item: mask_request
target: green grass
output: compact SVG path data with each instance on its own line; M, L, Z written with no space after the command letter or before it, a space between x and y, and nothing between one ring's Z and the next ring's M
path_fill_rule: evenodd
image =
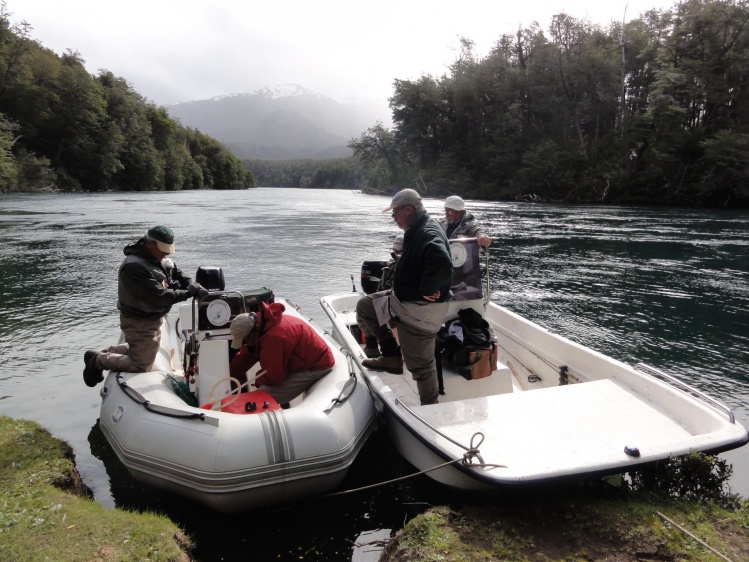
M495 498L486 504L454 509L446 506L434 507L408 522L386 549L383 562L439 561L444 562L533 561L587 561L610 560L625 562L640 560L673 561L720 561L720 557L702 543L706 544L734 562L749 560L749 501L735 502L734 507L723 507L720 498L697 500L672 497L669 493L616 488L599 484L575 484L531 492L521 491ZM688 531L693 537L668 521L661 514ZM703 459L707 464L715 461Z
M178 527L167 518L154 514L143 514L103 508L94 502L80 481L69 446L53 437L35 423L0 416L0 559L6 562L47 560L86 561L188 561L192 543Z
M617 488L602 484L576 484L508 494L479 505L455 509L448 506L434 507L408 522L384 551L383 562L440 561L444 562L545 561L585 561L612 560L623 562L642 560L701 562L722 560L699 541L703 542L734 562L749 560L749 502L722 491L730 470L718 460L704 455L676 461L656 474L633 476L633 485ZM0 558L3 562L56 560L75 561L189 561L193 542L172 522L163 516L106 509L93 502L79 478L70 448L33 422L18 421L0 415ZM694 537L664 519L659 513L690 532Z

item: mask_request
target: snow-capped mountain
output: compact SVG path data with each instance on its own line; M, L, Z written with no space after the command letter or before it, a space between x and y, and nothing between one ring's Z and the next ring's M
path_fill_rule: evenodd
M381 105L343 104L298 85L286 84L275 86L267 86L249 93L242 93L177 104L168 107L169 114L186 126L197 129L221 141L240 158L277 160L310 158L317 159L349 156L351 152L346 146L351 138L356 138L379 120L389 124L390 117L385 100Z

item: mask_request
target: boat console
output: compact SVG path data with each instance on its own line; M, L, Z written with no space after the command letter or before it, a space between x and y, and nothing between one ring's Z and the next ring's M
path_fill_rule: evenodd
M207 399L210 394L222 395L230 392L229 371L229 342L231 338L230 328L232 320L241 314L258 311L261 302L272 303L276 299L273 291L265 287L247 290L225 290L225 281L222 268L214 266L200 266L195 278L210 293L204 297L193 299L179 307L179 327L177 331L184 345L183 367L190 383L191 390L196 393L200 401ZM213 387L221 380L226 381L218 388Z

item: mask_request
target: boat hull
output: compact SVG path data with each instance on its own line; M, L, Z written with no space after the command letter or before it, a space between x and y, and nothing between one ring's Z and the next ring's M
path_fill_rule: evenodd
M360 374L332 341L319 330L334 352L336 364L332 372L319 381L288 409L264 409L260 403L254 413L240 414L204 409L188 405L174 391L169 375L183 376L179 368L182 342L178 334L178 315L169 315L162 330L162 348L153 371L146 373L109 373L102 388L101 429L121 462L136 479L148 485L187 497L225 513L284 503L331 491L340 484L374 426L376 412L370 394ZM304 318L287 304L287 312Z
M507 486L524 486L624 472L693 451L715 453L739 447L749 441L746 429L736 422L728 408L700 392L648 374L555 334L491 302L483 312L498 341L500 363L497 370L485 379L467 380L444 366L445 394L439 404L421 406L411 375L399 376L362 369L379 408L384 414L386 428L402 456L432 479L460 490L483 490ZM361 364L364 354L349 328L355 320L355 306L360 295L348 293L321 298L321 304L333 323L337 338ZM458 307L477 307L477 303L450 303L454 313Z

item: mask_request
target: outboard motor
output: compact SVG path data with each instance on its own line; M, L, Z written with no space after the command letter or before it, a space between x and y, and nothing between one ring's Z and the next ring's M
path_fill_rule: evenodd
M225 288L225 280L223 272L221 268L217 266L199 266L196 275L196 282L203 286L206 290L216 290L223 291Z
M367 294L375 293L381 278L383 269L387 266L388 262L387 260L367 260L362 263L361 274L361 284L362 290Z

